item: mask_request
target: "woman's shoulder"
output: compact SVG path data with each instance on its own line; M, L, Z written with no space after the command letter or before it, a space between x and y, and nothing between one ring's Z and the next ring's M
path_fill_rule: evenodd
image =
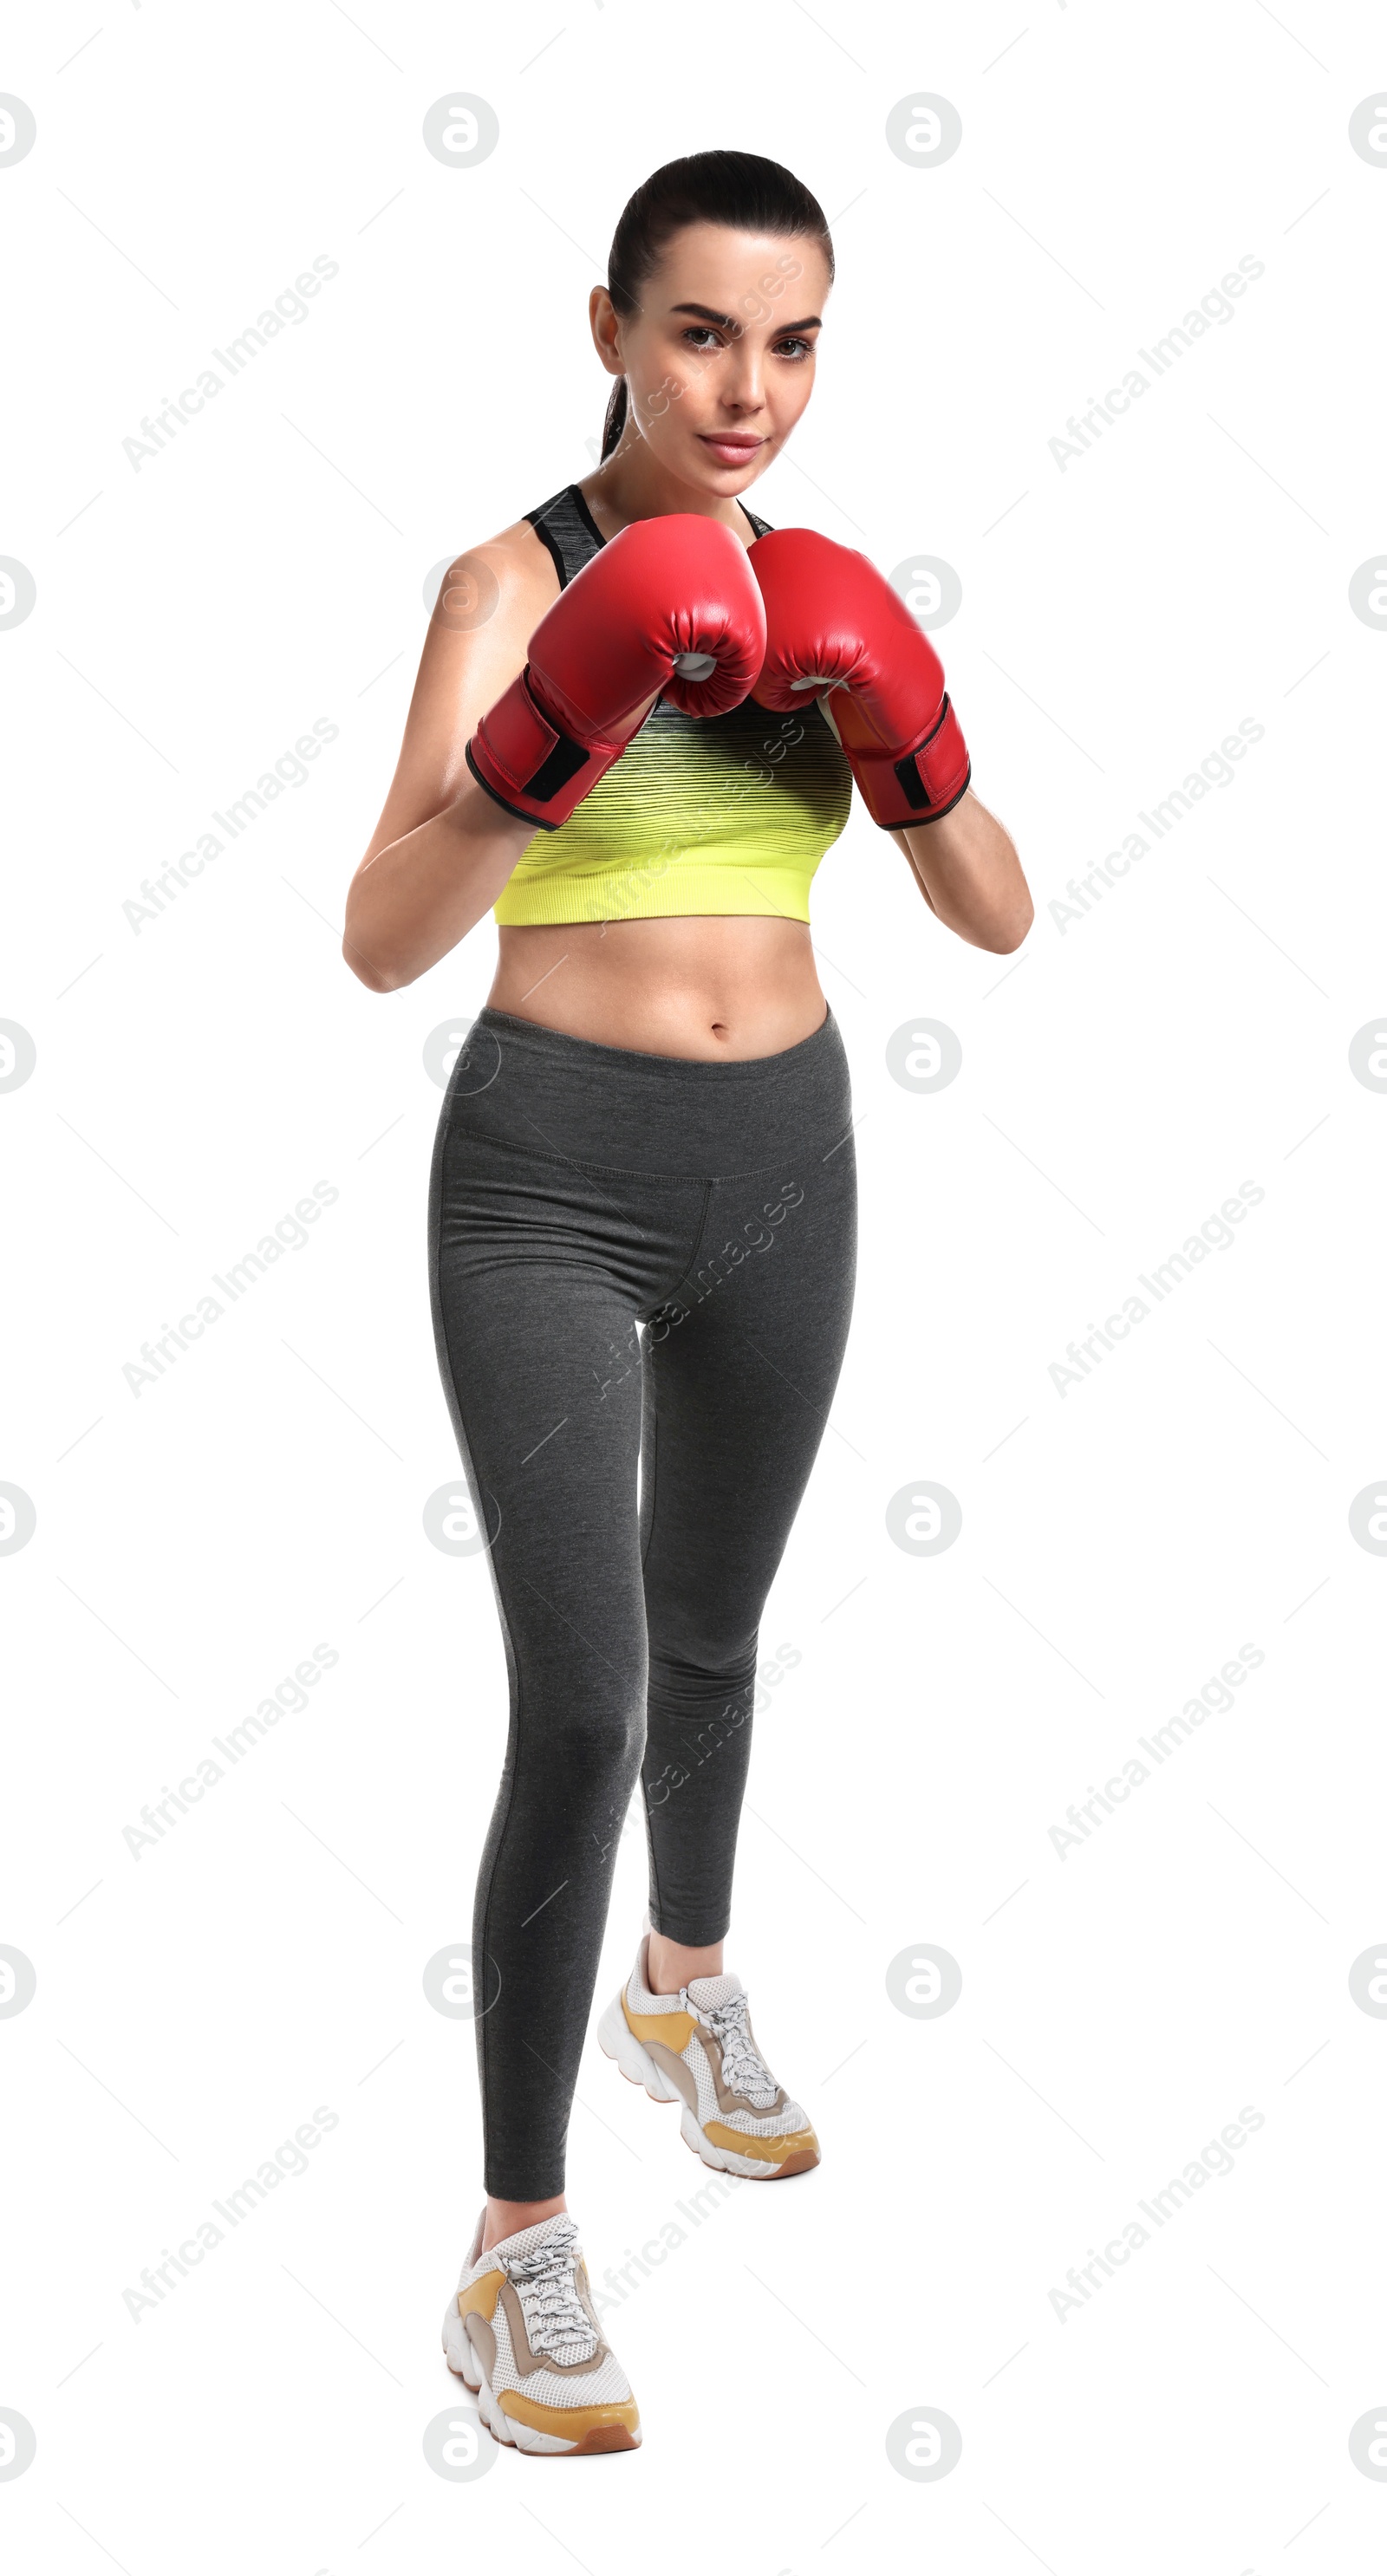
M492 562L498 570L522 580L553 572L552 559L537 530L531 514L524 514L467 551Z
M582 486L570 483L472 552L493 561L494 572L508 598L513 597L517 605L537 603L540 613L601 550L608 538L595 519Z
M561 586L552 557L529 518L524 516L491 535L464 548L447 564L438 593L432 621L450 631L469 632L498 618L522 624L526 635L553 602Z

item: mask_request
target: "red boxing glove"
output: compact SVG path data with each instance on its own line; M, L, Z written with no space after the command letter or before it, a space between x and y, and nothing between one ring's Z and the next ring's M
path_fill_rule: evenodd
M768 631L766 660L752 694L757 702L784 713L798 708L809 691L832 690L824 705L869 812L880 827L893 830L937 819L959 801L970 783L971 765L937 655L898 593L865 556L805 529L784 529L764 536L750 549L750 563L764 598Z
M719 714L743 701L763 664L766 619L746 549L727 526L694 513L634 522L606 544L566 587L533 632L526 668L483 718L465 753L473 777L508 811L549 831L560 827L619 757L639 727L637 711L658 694L695 718Z

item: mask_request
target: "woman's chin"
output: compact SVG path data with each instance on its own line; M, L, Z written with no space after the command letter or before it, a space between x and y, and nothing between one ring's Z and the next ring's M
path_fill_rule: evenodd
M755 481L763 469L764 445L748 450L744 458L734 461L722 458L695 437L685 451L679 462L681 478L716 498L735 498Z

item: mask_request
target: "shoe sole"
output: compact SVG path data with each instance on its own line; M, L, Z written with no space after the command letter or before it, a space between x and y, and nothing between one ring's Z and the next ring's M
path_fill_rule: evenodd
M776 2166L720 2148L707 2139L697 2118L676 2086L670 2082L629 2028L619 1994L602 2014L597 2033L599 2047L631 2084L642 2086L650 2099L663 2104L678 2102L681 2108L680 2134L684 2142L709 2169L730 2173L744 2179L772 2180L786 2178L815 2168L821 2159L814 2149L801 2149Z
M454 2302L450 2302L443 2321L442 2345L447 2365L476 2399L481 2422L498 2446L512 2448L527 2457L565 2457L605 2455L639 2448L641 2437L619 2424L591 2428L575 2442L548 2434L506 2415L493 2393L473 2345L467 2337Z

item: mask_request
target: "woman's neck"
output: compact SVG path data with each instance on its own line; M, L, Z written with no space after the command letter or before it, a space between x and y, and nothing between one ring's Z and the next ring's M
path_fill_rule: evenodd
M645 440L629 424L614 454L585 479L580 487L605 533L636 521L677 513L696 514L720 521L744 541L748 525L745 513L736 498L723 498L673 477L658 463Z

